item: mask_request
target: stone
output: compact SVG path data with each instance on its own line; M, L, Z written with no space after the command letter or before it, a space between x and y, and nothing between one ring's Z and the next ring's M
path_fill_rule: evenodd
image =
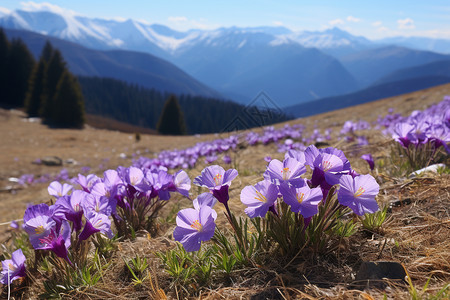
M49 156L41 159L41 164L48 166L62 166L63 164L63 160L61 158L54 156Z
M353 287L362 289L367 288L373 287L382 289L386 287L387 283L384 279L393 280L400 282L406 283L405 279L406 273L405 269L401 263L390 261L382 261L374 262L368 261L362 263L356 275L355 281L352 284Z

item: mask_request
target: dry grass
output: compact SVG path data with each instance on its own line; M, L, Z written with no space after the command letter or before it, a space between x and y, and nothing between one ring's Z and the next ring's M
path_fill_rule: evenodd
M374 174L382 185L378 200L380 204L397 202L401 205L392 207L389 220L379 233L361 232L343 241L336 252L320 257L307 254L297 259L287 268L275 258L270 265L235 271L231 281L219 281L189 297L191 299L382 299L384 294L393 299L409 299L410 294L405 284L392 283L383 291L372 289L363 291L352 289L351 284L362 261L373 260L396 261L402 263L410 275L415 286L420 290L431 276L428 292L434 294L450 281L450 176L430 174L414 179L390 176L378 169ZM120 165L129 166L132 162L132 154L139 151L147 156L165 149L185 148L203 140L215 139L216 135L206 135L199 137L169 137L141 134L141 142L136 142L133 134L111 131L89 127L83 130L51 130L37 123L25 122L21 112L1 110L0 115L0 138L3 142L0 146L0 189L11 185L8 177L17 177L25 173L39 174L59 172L60 168L31 164L35 159L53 155L60 157L64 160L73 159L78 163L64 165L72 176L76 175L82 166L88 166L101 175L103 168L115 168ZM170 281L154 252L171 249L175 244L171 237L174 224L166 224L160 228L159 237L149 237L147 233L141 231L135 241L122 241L113 255L111 264L98 284L65 297L72 299L173 299L187 297L186 293L171 286ZM423 109L442 100L444 95L450 94L450 84L430 89L290 122L305 124L309 133L316 127L322 131L327 128L333 129L333 138L329 144L343 150L354 168L361 173L369 173L366 162L359 158L361 154L370 153L379 158L389 156L389 142L377 131L367 132L370 145L363 147L338 141L336 137L344 122L348 119L374 121L380 115L385 115L390 106L397 112L408 114L415 109ZM284 154L278 153L275 145L244 148L230 154L240 175L233 183L230 190L230 206L233 212L244 211L239 199L240 190L245 186L261 180L266 164L263 159L267 155L280 159ZM0 191L0 223L22 218L27 202L40 203L48 200L47 184L37 184L12 193ZM126 272L126 267L123 260L132 258L137 255L147 258L151 267L148 278L143 286L134 286ZM33 278L34 282L21 296L26 299L35 299L42 291L42 278ZM172 208L191 206L188 200L176 198L164 209L163 218L168 217ZM191 178L197 176L205 165L201 164L188 172ZM6 238L8 225L0 225L0 237ZM219 212L218 226L227 226L223 213ZM120 153L126 154L127 158L119 158Z

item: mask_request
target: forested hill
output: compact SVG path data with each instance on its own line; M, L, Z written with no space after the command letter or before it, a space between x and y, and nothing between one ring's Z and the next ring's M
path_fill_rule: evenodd
M148 89L126 83L115 79L92 77L78 77L80 82L85 100L85 107L88 114L98 115L143 127L155 129L165 101L169 95L153 89ZM263 124L258 124L243 112L249 110L245 106L229 101L186 95L179 95L178 100L183 112L189 134L204 133L212 133L258 126L289 120L285 115L274 115ZM238 118L239 127L231 123Z

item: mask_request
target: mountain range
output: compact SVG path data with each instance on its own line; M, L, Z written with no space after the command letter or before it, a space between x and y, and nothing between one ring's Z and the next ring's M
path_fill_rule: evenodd
M74 73L86 76L106 76L166 91L226 98L245 104L250 102L260 91L265 91L281 108L318 99L348 94L385 83L402 80L402 70L429 65L426 73L430 76L439 76L440 62L450 60L450 40L424 38L402 37L373 41L363 37L353 35L338 28L333 28L323 31L310 31L294 32L284 27L220 28L213 30L192 30L181 32L162 25L145 23L134 20L121 21L87 18L62 9L57 11L26 11L20 10L0 14L0 26L8 29L9 34L22 37L29 46L32 40L49 38L56 47L60 48ZM24 31L34 31L34 36Z

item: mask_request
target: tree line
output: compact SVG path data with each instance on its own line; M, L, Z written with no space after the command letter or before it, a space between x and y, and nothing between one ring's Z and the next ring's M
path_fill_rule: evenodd
M24 107L29 117L41 117L44 124L56 127L81 128L85 122L84 101L77 78L70 73L60 51L53 48L49 42L45 44L38 62L36 62L33 56L23 41L19 39L14 39L10 42L1 28L0 30L0 79L1 103L7 107Z
M50 42L46 43L37 62L23 41L19 39L8 40L3 30L0 27L0 105L10 108L23 106L29 117L40 117L44 123L52 127L83 128L85 120L85 113L107 117L134 125L158 130L162 134L173 134L173 135L220 132L238 129L243 129L267 124L256 124L251 122L243 113L247 108L242 105L229 101L198 96L186 95L174 95L109 78L87 77L77 77L70 73L62 55L58 49L54 49ZM229 124L238 117L241 124L246 123L245 127L237 128ZM287 120L285 115L270 119L270 124Z

